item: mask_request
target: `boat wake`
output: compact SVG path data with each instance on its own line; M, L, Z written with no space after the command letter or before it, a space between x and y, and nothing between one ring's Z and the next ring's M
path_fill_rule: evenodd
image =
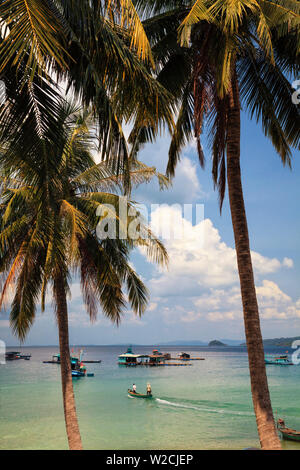
M171 402L167 400L156 398L156 402L163 405L181 408L195 410L201 412L213 413L224 414L236 415L245 416L254 416L253 412L240 411L211 408L205 408L203 407L190 404L185 404L181 403Z

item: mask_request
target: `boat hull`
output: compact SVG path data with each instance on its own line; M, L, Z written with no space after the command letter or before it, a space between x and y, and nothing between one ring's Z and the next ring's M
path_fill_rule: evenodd
M282 419L278 419L277 424L277 428L280 433L281 433L282 439L287 440L293 441L300 442L300 431L295 430L286 426L284 420Z
M140 398L149 399L153 398L152 394L148 395L147 394L143 394L135 393L129 390L128 391L128 395L135 398Z
M70 371L72 372L72 377L83 377L85 376L84 372L77 371L75 370Z
M265 364L272 365L281 365L285 366L289 365L293 365L293 363L291 362L279 362L275 361L265 360Z
M281 434L282 438L282 439L286 440L297 441L295 442L300 442L300 434L294 434L287 431L281 430L279 430Z

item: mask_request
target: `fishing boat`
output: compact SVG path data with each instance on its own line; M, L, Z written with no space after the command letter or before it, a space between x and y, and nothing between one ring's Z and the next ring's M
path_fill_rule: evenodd
M277 356L267 355L265 357L265 364L282 365L293 365L293 361L292 363L288 358L288 355L281 355Z
M300 431L297 431L293 429L286 427L283 419L278 419L277 424L277 428L280 432L282 436L283 439L287 440L296 441L300 442Z
M81 351L80 354L79 358L74 356L70 356L71 370L72 378L77 378L86 376L88 377L92 377L95 375L92 373L87 373L86 367L85 366L82 361L82 357L83 351ZM43 363L48 363L61 365L61 359L60 354L57 354L52 356L52 360L50 361L43 361Z
M135 392L131 391L133 390L128 389L128 395L132 397L138 398L142 398L147 399L153 398L152 394L142 394Z

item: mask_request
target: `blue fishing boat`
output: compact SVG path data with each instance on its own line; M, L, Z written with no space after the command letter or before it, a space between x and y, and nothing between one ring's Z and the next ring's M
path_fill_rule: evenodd
M70 355L71 370L72 378L86 377L92 377L95 375L92 373L87 373L86 367L85 366L82 361L82 356L83 352L81 349L79 357L80 358L73 356ZM52 360L50 361L42 361L45 363L57 364L60 365L61 361L60 354L56 354L52 356Z
M265 364L276 365L293 365L293 361L292 363L288 358L288 355L277 355L279 356L271 355L266 355L265 358Z

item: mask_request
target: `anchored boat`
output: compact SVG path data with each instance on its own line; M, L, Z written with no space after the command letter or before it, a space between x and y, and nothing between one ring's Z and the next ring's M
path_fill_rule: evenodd
M79 358L70 355L71 368L72 378L77 378L86 376L88 377L92 377L95 375L92 373L87 373L86 367L85 366L82 361L82 352L81 350ZM52 360L50 361L43 361L43 363L48 363L61 365L61 361L60 354L57 354L52 356Z
M25 360L30 360L31 356L31 354L21 354L20 352L16 351L10 351L5 353L5 359L8 361L24 359Z
M300 442L300 431L297 431L293 429L286 427L283 419L278 419L277 424L277 428L280 432L282 436L283 439L287 440L296 441Z
M293 365L293 361L292 363L288 358L288 355L281 355L277 356L267 355L265 357L265 364L282 365Z

